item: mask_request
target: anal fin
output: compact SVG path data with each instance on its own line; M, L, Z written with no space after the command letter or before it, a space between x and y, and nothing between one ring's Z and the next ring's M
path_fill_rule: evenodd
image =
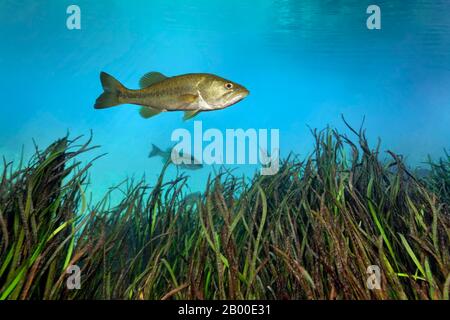
M160 110L153 108L145 106L142 106L139 112L141 116L142 117L146 119L150 118L162 112Z

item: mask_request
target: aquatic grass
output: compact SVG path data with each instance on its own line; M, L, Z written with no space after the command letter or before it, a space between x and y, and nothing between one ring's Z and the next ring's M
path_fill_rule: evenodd
M291 155L281 162L279 172L271 177L255 174L250 181L223 168L210 177L201 196L192 197L188 191L189 177L182 174L168 182L164 175L170 163L165 164L158 179L150 185L144 180L129 179L114 187L97 203L90 203L85 196L90 187L88 173L91 162L84 165L76 159L79 155L90 151L91 138L79 146L80 137L71 141L68 136L58 140L43 151L38 149L27 165L22 162L16 167L4 160L0 184L0 299L391 299L449 299L450 271L449 157L428 163L430 174L424 177L409 169L400 156L390 151L386 153L388 159L381 160L380 142L372 150L362 128L355 130L348 124L350 136L341 134L334 129L311 130L315 145L314 152L304 159ZM81 290L69 290L66 285L67 267L77 265L81 270ZM367 267L378 265L381 271L381 290L370 290L367 286ZM121 194L118 203L111 204L112 193Z

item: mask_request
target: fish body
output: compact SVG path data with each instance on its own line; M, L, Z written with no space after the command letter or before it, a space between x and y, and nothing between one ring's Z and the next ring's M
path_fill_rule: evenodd
M150 72L143 76L140 81L140 85L141 89L135 90L126 88L120 82L110 75L101 71L100 78L105 92L96 100L95 109L102 109L124 104L134 104L142 106L140 113L144 118L149 118L161 112L170 111L185 111L185 119L188 119L196 115L200 112L218 110L223 109L236 103L245 98L250 93L247 89L241 85L213 74L203 73L195 73L187 74L171 77L167 77L160 73L156 72Z
M185 196L185 197L182 201L183 205L187 206L185 207L191 206L191 207L197 204L198 201L201 200L202 196L202 193L200 192L194 192Z
M173 149L170 148L165 151L160 149L156 145L152 144L152 149L149 155L149 159L156 156L160 156L165 164L168 160L173 164L183 169L194 170L203 168L203 166L196 158L189 154L185 153L181 155L177 153L174 160L172 157L172 153ZM175 160L176 162L172 161Z

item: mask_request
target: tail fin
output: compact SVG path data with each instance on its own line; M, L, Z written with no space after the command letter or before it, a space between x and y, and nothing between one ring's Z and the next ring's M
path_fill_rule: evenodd
M104 91L97 99L94 108L97 109L102 109L112 107L121 104L119 101L119 93L127 89L120 83L120 82L110 75L104 72L100 72L100 78Z
M162 150L156 146L157 145L152 144L152 149L149 155L149 158L159 155L162 153Z

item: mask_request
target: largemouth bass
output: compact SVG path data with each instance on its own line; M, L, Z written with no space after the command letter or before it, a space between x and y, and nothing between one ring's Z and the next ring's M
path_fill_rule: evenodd
M104 91L97 99L94 107L97 109L102 109L124 104L134 104L142 106L140 113L142 117L149 118L165 111L185 111L184 120L190 119L195 116L200 112L218 110L228 107L238 102L247 96L249 92L245 87L229 80L220 77L213 74L201 73L196 73L180 75L172 77L167 77L158 72L151 72L144 75L141 79L139 84L141 89L136 90L128 89L112 76L104 72L100 72L100 78Z
M165 151L161 150L160 148L153 144L152 145L152 149L149 155L149 159L156 156L160 156L162 158L163 164L170 160L170 162L179 167L183 169L194 170L203 168L203 165L193 156L189 154L185 154L181 155L180 153L175 150L175 154L176 155L172 156L173 148L170 148Z

